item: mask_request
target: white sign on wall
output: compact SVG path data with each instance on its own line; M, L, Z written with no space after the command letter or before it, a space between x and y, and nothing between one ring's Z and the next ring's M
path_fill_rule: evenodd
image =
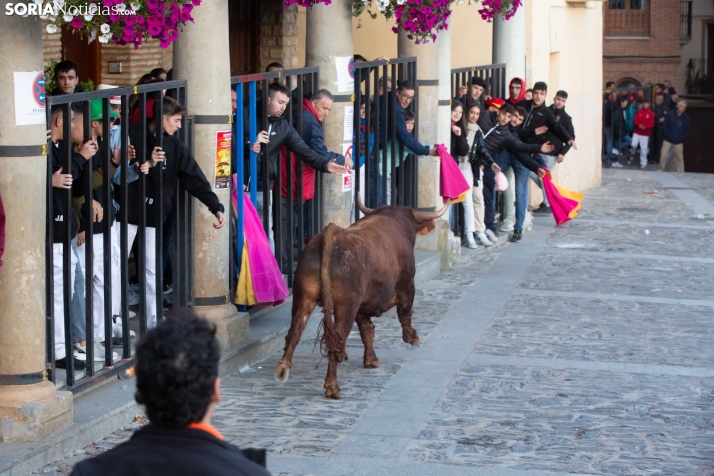
M349 141L353 140L354 118L354 105L345 106L344 112L343 137L343 141Z
M354 90L354 58L351 56L347 57L339 57L335 58L335 62L337 71L337 86L338 92L350 92Z
M37 125L46 123L45 105L46 101L45 95L44 74L41 72L14 72L15 125Z

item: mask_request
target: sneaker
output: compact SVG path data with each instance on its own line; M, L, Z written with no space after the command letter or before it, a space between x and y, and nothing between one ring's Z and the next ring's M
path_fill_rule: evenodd
M95 361L104 361L105 357L105 350L104 343L102 343L94 342ZM112 361L115 362L121 359L119 356L116 352L112 352ZM97 355L101 355L101 359L97 359Z
M515 224L511 219L507 218L506 218L500 228L499 231L508 233L514 230L514 226Z
M477 249L478 246L474 238L473 233L467 233L467 247L470 249Z
M551 211L550 207L546 206L543 202L539 207L531 211L535 215L543 214L547 214L551 213Z
M641 164L640 167L641 169L645 169L647 168L647 164Z
M487 229L485 233L488 238L492 243L496 243L498 239L498 237L496 234L496 233L489 229Z
M121 339L123 335L123 331L122 318L118 316L114 316L113 321L114 319L113 330L113 337ZM135 338L136 336L135 332L130 330L130 338Z
M513 233L513 234L510 241L513 243L517 243L521 242L522 238L522 230L515 230Z
M630 156L628 156L626 163L627 161L627 165L631 165L632 161L632 157Z
M55 367L59 369L66 369L67 367L67 363L66 358L61 358L63 359L59 359L55 360ZM74 362L74 369L77 370L83 370L87 367L84 361L78 360L75 357Z
M75 347L74 352L73 350L74 359L77 360L84 362L86 361L86 354L83 352L78 351Z
M128 294L128 305L131 306L135 306L139 304L139 297L137 293L133 290L130 290Z
M134 282L129 281L129 289L135 292L138 292L139 288L139 284L138 281Z
M623 165L618 162L613 162L611 166L614 168L623 168Z
M173 285L171 284L164 284L163 287L163 293L164 295L171 294L173 291Z
M95 341L94 346L94 353L93 358L95 362L103 362L105 359L105 354L104 347ZM82 346L77 342L74 346L76 353L82 356L81 360L86 361L87 354L86 353L86 347Z
M615 155L616 156L620 154L619 150L614 148L612 150L612 155Z
M488 238L486 234L487 233L478 233L476 237L479 243L486 247L490 247L494 245L493 244Z

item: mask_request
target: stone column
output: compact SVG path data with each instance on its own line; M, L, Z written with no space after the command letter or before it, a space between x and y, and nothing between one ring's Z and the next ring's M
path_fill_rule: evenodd
M345 107L353 104L351 100L354 91L338 91L336 58L353 56L353 45L351 3L346 0L339 0L330 5L318 4L307 10L306 66L320 66L320 88L328 89L336 96L332 110L323 124L326 148L342 154L342 142L351 142L351 138L347 141L343 140L344 129ZM324 225L334 223L342 227L350 226L351 192L342 192L342 177L331 174L323 174L323 196L322 205Z
M0 87L5 93L0 96L0 187L7 219L4 264L0 269L0 381L0 416L11 416L14 420L14 441L33 441L72 423L72 395L68 392L57 392L53 384L47 380L46 365L45 256L46 188L47 157L41 153L46 143L45 124L17 126L15 122L14 72L43 72L42 35L40 18L34 17L8 16L1 14L0 19L0 43L5 45L0 63Z
M449 117L450 105L449 77L450 73L450 34L441 31L436 41L418 45L408 38L404 32L399 32L398 45L399 57L415 56L417 60L418 117L418 139L423 144L431 145L441 143L449 146L450 142ZM419 183L418 206L420 210L434 210L443 207L443 201L439 194L440 162L437 157L425 156L419 158ZM447 215L437 221L436 230L426 235L417 236L416 250L442 251L442 268L450 266L460 255L460 246L454 246L453 234L450 232Z
M508 20L504 20L499 14L493 19L493 63L506 63L506 68L507 82L514 77L519 77L525 80L526 72L526 23L525 4L519 10L514 17Z
M216 132L231 130L230 71L228 18L228 0L213 0L203 3L193 10L194 23L187 23L174 46L174 78L188 80L188 114L195 116L194 136L195 158L212 186L215 182ZM194 267L193 271L194 309L200 315L216 322L218 337L223 349L233 347L248 336L248 317L246 313L239 313L229 299L229 274L231 258L229 254L229 223L220 230L215 230L211 225L217 220L204 205L194 199ZM230 218L230 193L228 189L214 190L223 204L226 218Z

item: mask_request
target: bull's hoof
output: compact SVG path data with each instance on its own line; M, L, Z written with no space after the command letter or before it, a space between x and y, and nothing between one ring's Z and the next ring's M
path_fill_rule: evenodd
M330 387L326 388L325 394L326 398L338 399L342 399L342 394L340 388L335 385L334 387Z
M290 372L290 366L283 364L278 364L275 371L274 376L275 380L282 383L286 382L289 378Z
M374 359L370 361L364 361L364 367L367 368L379 368L380 366L380 362L378 359Z
M417 335L413 335L415 336L403 336L403 341L413 346L417 346L420 345L420 341Z

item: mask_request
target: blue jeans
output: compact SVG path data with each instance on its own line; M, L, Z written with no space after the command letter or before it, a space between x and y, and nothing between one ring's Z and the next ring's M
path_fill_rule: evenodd
M604 134L605 152L604 157L608 158L612 156L612 152L613 136L611 127L604 127Z
M528 202L528 180L531 172L518 160L515 154L508 150L503 150L497 160L498 166L504 171L511 167L515 176L515 196L516 222L513 230L522 231L525 219Z
M620 152L624 149L631 146L632 142L632 137L628 135L624 135L626 136L622 137L615 141L615 146ZM612 162L617 162L618 160L616 156L611 157Z

